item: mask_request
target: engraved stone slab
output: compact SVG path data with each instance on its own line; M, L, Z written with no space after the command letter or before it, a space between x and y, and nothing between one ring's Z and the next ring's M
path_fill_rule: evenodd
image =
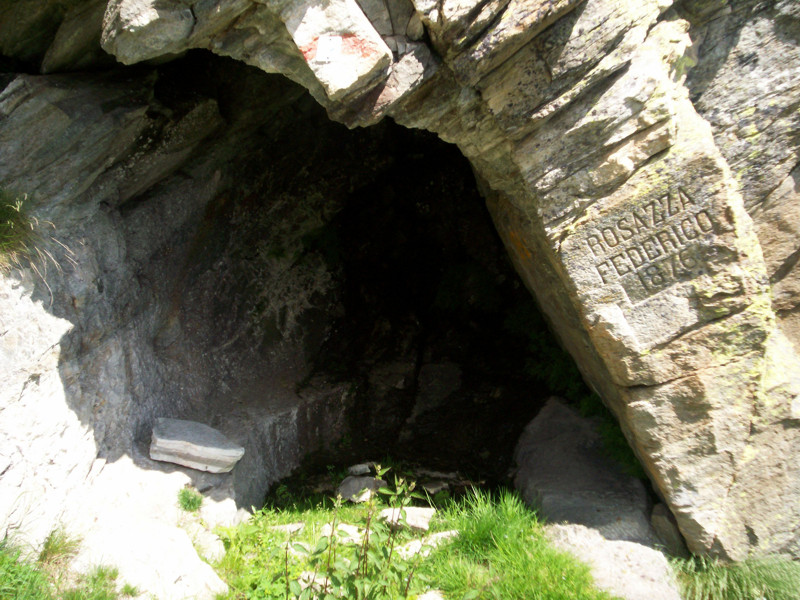
M235 444L216 429L198 422L166 418L158 418L153 428L150 450L150 459L173 463L191 468L214 473L230 472L244 454L244 448Z
M670 19L627 38L626 66L595 91L555 99L530 117L544 123L519 142L512 156L524 175L532 200L510 188L487 202L517 267L588 380L619 419L624 433L676 520L691 552L739 560L754 552L797 551L797 513L786 500L798 490L795 465L796 428L787 425L796 391L788 374L796 371L794 354L778 334L762 250L741 196L740 175L723 158L710 126L697 112L682 82L681 62L692 54L688 23ZM611 54L596 68L600 78L620 65Z

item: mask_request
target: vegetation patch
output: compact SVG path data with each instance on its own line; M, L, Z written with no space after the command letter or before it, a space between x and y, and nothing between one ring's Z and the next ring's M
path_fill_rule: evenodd
M37 560L38 564L53 568L60 568L67 564L78 552L80 545L80 540L69 535L62 527L58 527L51 532L45 540L39 553Z
M191 487L183 487L178 494L178 503L181 509L188 512L195 512L199 510L202 505L203 497L198 491Z
M63 529L59 528L52 532L45 541L37 559L26 558L21 551L6 538L0 541L0 600L117 600L138 595L138 589L128 584L118 585L118 571L114 568L106 566L98 566L87 573L76 575L68 571L69 563L79 549L79 540L70 536Z
M588 567L573 557L552 547L545 538L543 528L532 511L527 508L516 493L505 491L492 495L486 492L476 491L463 502L452 504L441 516L442 524L459 532L448 544L435 550L423 567L423 572L449 598L465 600L515 599L526 600L563 600L572 599L591 600L612 599L610 595L595 588Z
M15 266L19 266L24 259L29 258L35 253L34 245L35 229L36 220L28 215L26 211L26 197L18 198L0 189L0 272L6 272Z
M687 559L674 559L672 563L679 582L684 600L796 600L800 591L800 563L787 557L773 556L772 557L752 558L739 563L724 563L717 560L695 557Z
M552 548L546 541L541 523L514 492L491 493L474 491L458 501L451 501L435 516L429 532L415 533L404 527L391 527L378 517L380 510L389 506L399 509L405 522L404 510L413 504L424 502L411 483L396 477L394 485L381 490L380 495L361 505L343 504L340 499L323 501L312 508L300 501L282 508L264 508L246 523L220 533L227 551L218 568L230 587L228 600L283 599L302 600L316 598L331 600L336 598L386 600L417 597L429 589L438 589L451 599L611 600L609 595L594 588L589 569L568 555ZM455 530L457 534L437 535Z
M0 598L12 600L50 600L52 596L50 583L45 575L32 563L23 559L19 550L10 545L6 539L0 542Z

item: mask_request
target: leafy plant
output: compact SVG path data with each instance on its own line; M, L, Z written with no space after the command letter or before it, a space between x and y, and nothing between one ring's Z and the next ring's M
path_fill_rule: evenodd
M191 512L199 511L203 501L203 496L192 487L183 487L178 494L178 504L184 511Z
M329 535L321 537L313 550L298 544L293 547L297 553L306 557L312 572L306 579L307 586L304 590L299 580L288 579L288 548L286 554L286 598L297 598L307 600L315 597L328 598L346 598L354 600L408 598L420 559L404 560L396 553L397 541L406 518L405 510L414 498L423 499L414 490L414 483L395 476L394 489L383 487L379 491L388 502L389 507L398 512L400 526L391 526L377 518L378 504L375 495L367 501L365 514L359 523L362 539L354 541L348 532L339 530L338 512L342 502L340 497L336 499ZM376 473L379 478L384 477L388 470L377 465Z
M718 560L701 557L694 557L687 559L673 559L672 563L679 582L684 600L796 600L800 586L800 563L780 555L760 558L753 558L737 563L724 563Z
M425 581L416 574L422 555L404 558L398 551L400 544L410 540L411 534L402 526L406 518L406 508L414 501L423 497L414 490L415 484L400 477L395 477L393 486L381 488L378 495L360 505L344 504L341 497L298 513L296 504L287 509L262 511L252 522L221 533L227 552L221 567L229 576L229 583L239 598L321 599L346 598L354 600L407 598L414 594ZM280 534L276 527L283 522L295 522L299 520L306 523L302 533ZM398 512L400 526L391 526L379 518L378 511L387 506ZM375 465L376 475L383 478L388 469ZM353 529L342 524L350 524L360 532L353 537Z

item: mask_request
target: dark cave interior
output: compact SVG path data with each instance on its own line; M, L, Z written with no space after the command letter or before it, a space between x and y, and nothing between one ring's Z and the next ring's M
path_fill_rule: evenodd
M313 293L298 319L306 368L295 389L300 393L313 382L344 384L350 389L346 431L338 442L312 454L305 463L319 467L386 456L439 469L459 470L488 483L506 482L517 438L550 395L561 395L577 403L591 396L571 358L560 348L512 266L479 193L471 167L458 149L427 132L403 128L388 119L371 128L351 130L329 120L322 109L295 85L202 53L162 66L157 93L163 103L177 108L200 93L216 98L228 123L261 123L241 147L247 158L228 166L227 178L237 183L212 215L214 232L203 239L206 268L223 256L231 283L229 295L215 282L216 302L238 321L265 316L263 292L252 284L253 273L265 272L256 262L287 260L298 273L308 264L323 265L333 282L324 293ZM260 336L279 338L287 316L279 314L274 325L260 328ZM275 219L296 220L299 213L306 222L283 227L284 235L276 233ZM221 312L210 318L223 329Z

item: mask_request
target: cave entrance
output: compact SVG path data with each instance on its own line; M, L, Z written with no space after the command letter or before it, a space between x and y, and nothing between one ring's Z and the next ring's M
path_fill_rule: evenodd
M514 271L479 193L469 163L455 147L426 132L406 129L387 120L367 129L350 130L332 121L307 93L288 81L200 52L161 67L155 95L175 115L206 97L214 98L226 123L226 133L194 159L217 188L212 199L170 241L170 253L154 253L155 271L169 273L166 301L155 336L155 348L170 365L172 387L184 401L175 411L233 432L248 449L237 486L249 490L238 500L251 503L259 487L286 474L286 465L308 454L321 465L393 458L438 469L456 470L489 483L505 481L518 436L549 395L587 395L573 361L556 345L530 295ZM167 197L173 181L121 207L124 218L133 224L155 199Z

